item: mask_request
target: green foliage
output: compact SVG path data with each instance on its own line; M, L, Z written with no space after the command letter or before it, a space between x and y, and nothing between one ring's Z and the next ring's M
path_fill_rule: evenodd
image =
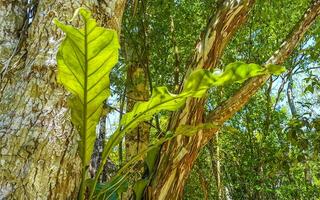
M151 0L140 3L147 8L144 10L137 7L135 15L133 13L133 5L129 4L124 14L122 34L124 35L124 45L128 46L132 49L135 59L134 61L139 61L144 51L147 51L149 55L148 60L151 79L153 86L166 85L171 92L174 88L174 82L173 69L177 67L181 76L185 73L187 68L185 65L193 52L195 42L199 37L200 32L205 28L207 20L216 4L214 0L199 0L187 1L188 0L175 1ZM176 58L175 47L178 47L178 59ZM117 87L124 85L122 81ZM122 75L118 78L122 80ZM180 76L180 82L183 80ZM119 68L119 71L124 70ZM146 37L144 35L145 30Z
M165 110L170 111L175 111L184 105L188 97L195 97L199 98L203 96L209 88L216 86L220 86L237 82L242 82L249 78L260 75L267 74L270 72L261 66L254 64L246 64L242 62L236 62L228 65L223 73L218 75L202 69L193 71L187 79L181 94L171 94L166 87L159 87L154 89L153 94L147 102L140 102L136 103L132 111L125 114L121 120L120 126L110 138L106 144L102 154L102 164L98 170L98 176L102 171L102 167L113 147L119 143L125 134L137 127L139 123L151 119L153 115ZM179 133L189 136L196 132L194 128L189 131L179 131ZM141 181L136 187L135 191L141 191L142 186L146 184L146 181ZM208 124L199 127L205 128Z
M304 93L307 93L308 92L312 94L316 91L318 91L320 88L320 82L318 77L312 74L310 76L304 79L307 84L308 84L306 88L304 89Z
M69 100L69 106L71 109L71 120L77 129L80 136L79 149L79 153L82 160L83 170L82 182L80 192L80 198L84 198L86 187L89 187L90 194L89 198L93 199L116 197L117 192L125 188L126 175L119 174L112 179L110 183L104 184L98 183L99 178L108 157L115 146L121 141L125 134L137 127L139 123L151 119L153 115L163 111L174 111L182 107L188 98L192 97L196 98L200 98L204 96L209 88L235 83L241 83L249 78L261 75L274 73L278 74L283 71L283 68L278 66L269 66L265 67L255 64L248 64L241 62L235 62L226 66L224 72L220 74L213 73L207 70L200 69L190 73L180 94L171 94L166 87L159 87L155 88L150 99L146 102L136 103L132 111L123 115L118 128L105 144L102 154L102 160L95 176L94 180L86 179L86 175L96 137L95 130L101 114L103 102L109 95L109 74L113 66L117 63L119 46L117 35L115 31L97 27L95 20L91 18L91 13L84 9L78 9L84 23L84 29L78 29L72 26L63 24L56 20L55 23L67 34L59 49L57 56L58 66L58 82L64 85L72 94ZM191 136L200 129L211 128L215 126L211 124L200 124L199 126L193 127L178 127L176 134L170 134L161 140L155 145L151 146L141 153L149 152L146 158L146 165L149 171L149 175L153 173L154 165L160 144L179 134ZM148 176L135 185L134 189L138 198L141 197L143 189L150 180L150 176ZM124 166L119 172L125 171L140 157L135 157Z
M286 71L285 67L277 65L272 64L268 64L266 67L270 73L275 75L279 75Z

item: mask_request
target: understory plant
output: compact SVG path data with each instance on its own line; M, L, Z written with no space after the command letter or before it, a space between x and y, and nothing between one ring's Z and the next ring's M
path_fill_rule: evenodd
M102 155L102 159L94 178L90 179L87 175L96 137L96 127L99 122L103 108L103 103L110 95L110 83L109 74L118 61L120 47L117 32L113 30L97 26L97 22L91 17L90 11L81 8L76 11L76 14L80 14L83 22L83 28L78 28L71 25L66 25L54 19L54 22L66 35L59 48L57 55L58 73L57 80L61 84L71 93L68 99L68 105L71 111L71 120L80 137L78 144L78 153L82 162L82 173L81 182L78 199L117 199L119 192L125 190L129 170L134 164L143 154L147 154L145 161L149 174L154 170L156 159L160 149L160 145L178 135L191 136L196 133L201 129L209 129L215 126L214 124L200 124L196 126L187 126L179 127L171 132L167 132L165 136L129 161L106 183L99 183L99 178L102 172L108 157L116 145L118 145L125 135L136 127L142 122L148 120L161 111L175 111L183 106L189 97L200 98L204 96L209 88L235 83L241 83L251 77L268 74L279 74L285 71L283 67L272 65L263 66L256 64L248 64L241 62L235 62L227 65L221 73L213 73L204 69L192 71L187 75L184 83L183 88L179 94L171 94L166 87L156 87L148 101L136 103L132 111L124 114L117 129L105 143ZM135 196L136 199L141 199L145 188L150 182L151 176L138 181L134 188Z

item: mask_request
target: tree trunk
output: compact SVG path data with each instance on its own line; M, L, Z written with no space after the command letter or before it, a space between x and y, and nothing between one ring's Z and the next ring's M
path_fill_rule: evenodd
M71 19L75 10L81 6L91 8L95 17L97 17L103 26L120 28L121 17L125 1L110 1L102 5L101 1L72 0L68 1L56 0L57 1L39 0L37 10L32 23L27 30L27 38L21 42L21 49L19 48L11 62L2 74L0 86L0 133L1 159L0 198L11 199L76 199L80 180L81 163L77 154L77 137L70 122L70 118L66 103L67 92L56 83L56 63L55 56L57 48L63 37L62 32L51 22L55 16L62 21L67 21ZM8 29L1 27L1 41L14 41L6 48L11 51L18 42L19 32L26 16L26 5L17 1L2 1L0 4L1 12L6 12L10 14L1 13L0 19ZM8 55L0 54L1 61L8 59ZM79 21L75 20L76 25Z
M127 111L131 111L135 103L148 100L149 92L147 83L147 79L144 68L140 64L136 63L129 66L127 74L128 79L127 88ZM137 154L148 147L150 127L151 126L144 122L140 124L136 128L126 135L126 158L128 162L132 158ZM140 173L143 168L143 163L136 165L135 171Z
M147 189L147 193L146 198L153 199L164 199L169 200L182 199L184 185L193 164L200 150L214 135L218 131L218 127L208 131L201 131L196 135L192 137L186 137L178 136L173 140L166 143L162 146L159 162L155 175L152 182ZM249 10L254 1L247 0L239 1L227 0L222 2L215 18L209 22L207 30L203 35L202 39L197 46L197 52L191 65L191 69L196 68L211 68L215 67L226 44L234 32L244 21ZM270 76L266 75L251 79L233 96L219 106L206 117L204 117L204 107L205 99L195 100L197 99L189 99L183 111L173 115L171 122L171 130L183 124L190 124L195 125L204 121L215 123L217 125L221 125L246 104L252 95L254 95ZM320 10L320 1L318 0L313 2L300 21L289 35L287 39L275 53L267 62L267 64L281 64L289 55L319 14Z
M27 20L27 3L17 1L10 0L6 1L0 1L0 17L1 21L0 26L0 45L1 43L0 50L0 71L2 76L8 67L8 65L12 62L14 57L19 51L21 44L25 38L25 31L28 25Z

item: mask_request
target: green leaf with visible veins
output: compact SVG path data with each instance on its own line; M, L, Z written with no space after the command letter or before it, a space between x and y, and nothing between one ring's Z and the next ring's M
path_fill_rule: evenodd
M118 62L118 53L119 45L117 33L113 30L98 27L96 21L91 17L91 13L84 9L80 8L79 11L84 23L84 28L79 29L70 25L65 25L56 20L53 22L67 34L61 45L57 53L58 73L58 82L64 85L65 88L72 93L71 97L67 100L71 109L71 118L72 122L77 129L80 136L79 146L78 150L84 166L88 165L90 161L96 137L96 129L102 110L104 100L110 95L109 86L110 85L109 74L114 65Z

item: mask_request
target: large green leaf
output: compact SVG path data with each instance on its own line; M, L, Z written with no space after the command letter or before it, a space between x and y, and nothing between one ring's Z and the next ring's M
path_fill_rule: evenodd
M188 78L185 83L183 90L180 94L173 94L168 91L166 87L159 87L154 89L153 94L149 100L150 101L136 103L132 111L124 114L119 127L116 131L110 138L106 144L102 154L102 163L98 170L97 175L99 176L103 169L105 162L113 147L118 144L125 134L129 132L136 127L141 122L149 120L155 114L163 110L174 111L178 109L184 105L188 97L195 97L199 98L203 96L209 88L216 86L220 86L236 82L241 83L249 78L260 75L273 73L274 71L280 71L284 68L279 66L279 70L272 69L270 72L269 69L256 64L248 64L241 62L234 62L225 67L224 73L219 74L211 73L210 71L201 69L193 71ZM95 187L94 183L93 187Z
M188 97L196 97L200 98L205 94L208 89L214 86L220 86L237 82L237 83L241 83L250 78L256 76L270 73L268 69L256 64L248 64L241 62L237 62L229 64L226 68L224 72L220 74L211 73L210 71L201 69L193 71L188 78L185 83L183 90L180 94L176 95L169 92L166 87L159 87L154 89L153 94L149 101L145 102L140 102L135 105L131 112L126 113L123 117L120 123L121 129L122 127L121 133L124 134L130 131L134 128L141 122L150 119L154 114L164 110L170 111L174 111L184 105ZM282 67L278 67L282 69ZM271 71L274 72L275 70Z
M135 105L131 112L126 113L121 120L119 129L117 130L116 134L113 134L108 143L118 142L125 133L129 132L137 126L140 122L148 120L155 114L163 110L174 111L184 105L188 97L202 97L208 89L214 86L220 86L237 82L241 83L249 78L256 76L270 73L268 69L256 64L248 64L241 62L236 62L228 65L223 73L219 74L211 73L210 71L201 69L193 71L188 78L185 83L183 91L179 94L173 94L168 91L166 87L161 87L155 88L151 97L148 102L140 102Z
M57 57L58 67L58 82L64 85L65 88L72 93L68 101L71 109L71 118L72 122L77 129L80 135L79 148L79 152L84 166L88 165L90 161L96 136L95 131L102 111L103 101L110 95L109 87L110 83L109 74L112 68L118 62L118 53L119 45L117 33L113 30L98 27L96 21L91 17L91 13L87 10L80 8L79 13L83 20L84 28L79 29L70 25L65 25L56 20L53 22L67 34L58 51Z

